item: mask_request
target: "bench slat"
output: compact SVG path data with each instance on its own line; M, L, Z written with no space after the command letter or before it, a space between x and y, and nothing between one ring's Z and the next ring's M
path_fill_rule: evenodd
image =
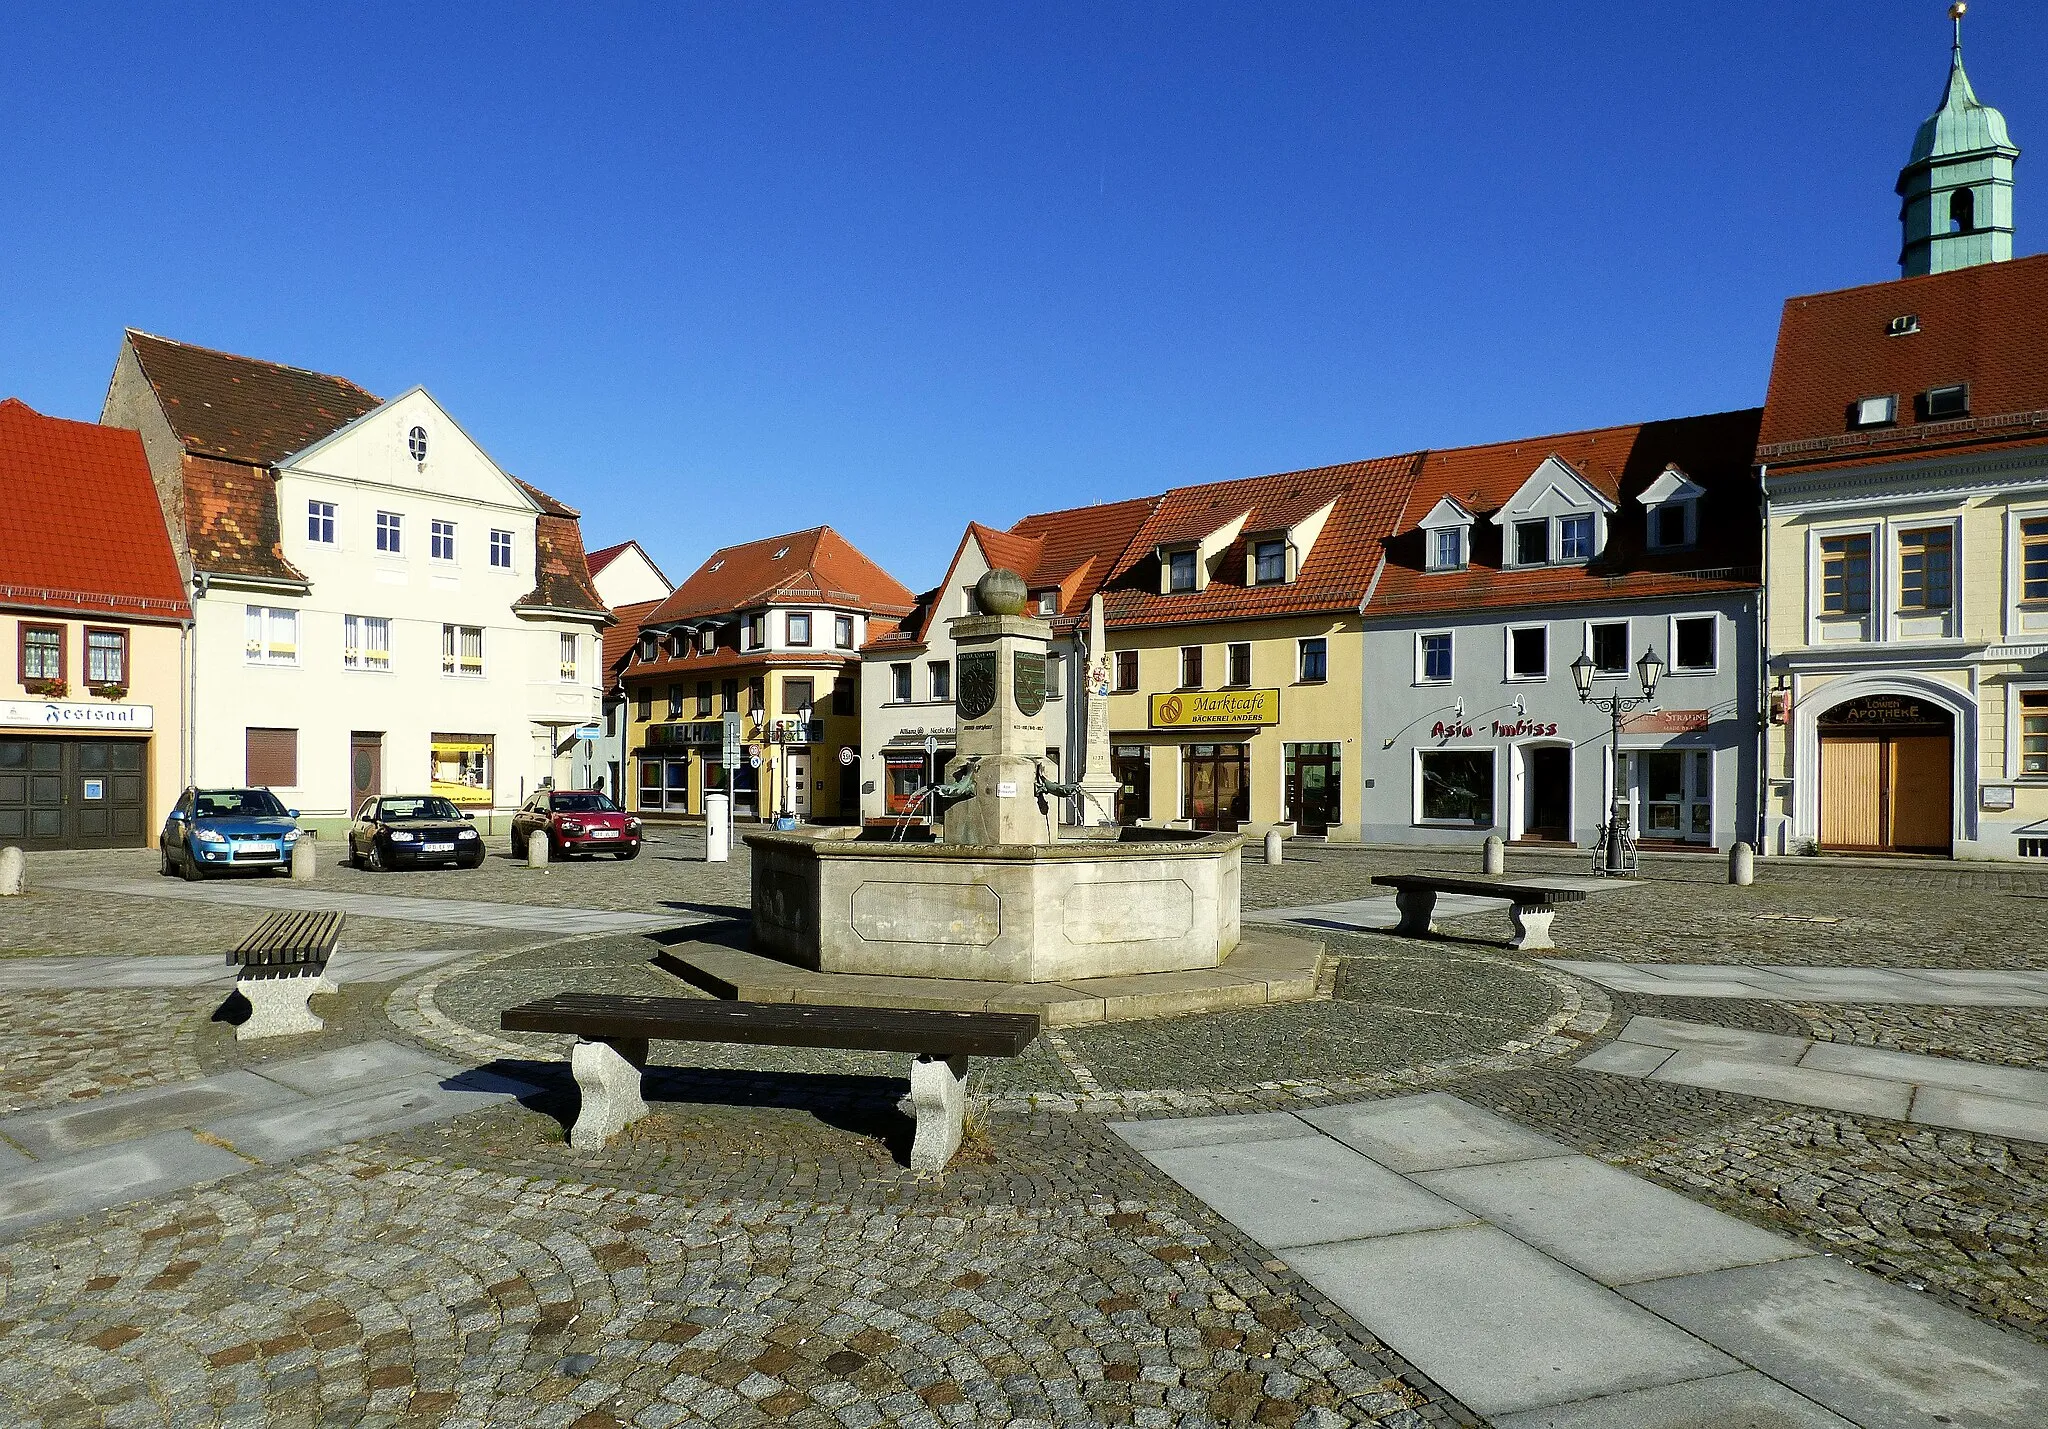
M1481 875L1423 873L1378 875L1371 880L1376 885L1503 898L1526 904L1550 904L1583 901L1588 897L1586 890L1552 887Z
M920 1053L937 1056L1019 1056L1041 1030L1038 1017L1026 1014L899 1009L569 993L522 1004L500 1014L504 1030L577 1034L586 1038L636 1038Z
M329 960L337 942L344 915L338 912L317 912L300 910L267 914L228 956L228 961L247 967L266 967L324 963Z

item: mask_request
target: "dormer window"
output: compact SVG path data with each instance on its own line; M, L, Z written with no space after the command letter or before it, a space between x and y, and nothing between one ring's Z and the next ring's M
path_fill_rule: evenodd
M1896 420L1896 395L1882 395L1863 398L1852 405L1851 412L1851 427L1859 429L1889 426Z
M1287 550L1284 540L1261 540L1253 546L1254 585L1284 584L1287 579Z
M1565 562L1588 561L1592 558L1594 543L1594 520L1590 514L1561 517L1559 524L1559 542L1558 559Z
M671 658L679 659L683 657L686 651L686 637L680 631L671 635L669 642L669 653Z
M700 652L706 654L716 653L717 645L717 632L715 627L707 627L701 629L698 635L698 643Z
M1489 520L1503 529L1505 567L1525 568L1592 561L1605 548L1608 532L1607 519L1616 509L1611 495L1570 464L1554 453L1540 462L1505 504Z
M1693 542L1691 528L1694 506L1689 502L1674 502L1652 509L1649 513L1650 544L1654 547L1665 548L1688 546Z
M1431 534L1429 569L1449 570L1462 568L1465 564L1465 531L1461 528L1438 529Z
M768 642L766 614L755 614L747 617L745 623L745 649L760 649L766 646Z
M1923 395L1924 419L1932 421L1960 419L1969 415L1968 389L1966 384L1956 384L1931 389Z
M644 663L651 662L656 658L658 645L657 637L651 633L642 635L639 642L638 653L639 660Z
M1518 565L1541 565L1549 563L1549 522L1545 520L1516 522L1513 528L1514 563Z
M1167 589L1169 593L1193 592L1196 588L1197 553L1193 550L1170 552L1166 559Z
M1049 616L1057 614L1058 604L1058 593L1056 589L1049 589L1038 592L1036 606L1037 613L1041 616Z
M1646 509L1646 545L1653 550L1689 547L1697 543L1699 532L1698 509L1705 490L1690 480L1680 468L1672 463L1636 498Z

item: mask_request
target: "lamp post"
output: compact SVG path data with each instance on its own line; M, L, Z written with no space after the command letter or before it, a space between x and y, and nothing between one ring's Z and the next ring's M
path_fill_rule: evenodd
M1596 668L1589 655L1583 652L1569 667L1581 701L1610 714L1614 785L1609 817L1601 841L1605 856L1596 856L1595 871L1606 876L1621 877L1634 872L1633 844L1627 833L1628 797L1622 783L1619 761L1619 734L1622 715L1654 701L1656 685L1666 666L1653 647L1648 647L1635 666L1644 693L1640 696L1608 695L1593 697L1591 690Z

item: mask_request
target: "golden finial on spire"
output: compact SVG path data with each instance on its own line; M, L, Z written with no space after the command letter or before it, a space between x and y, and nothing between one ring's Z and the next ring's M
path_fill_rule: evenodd
M1948 14L1954 24L1955 31L1954 44L1955 53L1959 56L1961 49L1961 24L1968 7L1964 0L1956 0L1949 7Z

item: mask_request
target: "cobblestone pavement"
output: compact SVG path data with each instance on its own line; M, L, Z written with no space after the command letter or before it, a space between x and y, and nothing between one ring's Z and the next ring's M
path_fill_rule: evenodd
M52 1104L382 1036L523 1075L549 1088L531 1103L349 1146L148 1204L47 1226L0 1248L0 1419L82 1425L173 1422L538 1424L1475 1423L1479 1421L1103 1131L1103 1114L1154 1116L1443 1088L1723 1210L1784 1232L2022 1332L2048 1339L2048 1148L1576 1071L1570 1064L1640 1014L2023 1066L2048 1066L2048 1011L1662 999L1602 991L1508 952L1505 914L1456 919L1440 940L1330 934L1336 973L1325 1002L1061 1031L1013 1063L977 1063L978 1127L945 1177L921 1180L903 1168L902 1057L656 1044L650 1116L599 1154L568 1149L562 1039L498 1033L498 1009L551 991L597 987L687 995L646 963L657 941L640 935L564 938L349 920L347 936L467 949L467 955L394 984L364 984L315 1002L329 1029L315 1038L239 1045L202 994L164 989L22 992L0 1001L0 1107ZM2048 875L1999 869L1767 860L1752 889L1727 888L1719 860L1651 860L1644 888L1572 906L1554 925L1564 957L1637 961L2048 968ZM497 856L478 871L367 875L323 855L320 887L716 917L745 905L748 865L694 863L694 833L665 831L640 859L528 869ZM247 914L142 897L117 904L48 890L0 905L0 951L216 952L246 931ZM1248 907L1372 896L1373 873L1475 865L1477 854L1299 846L1280 867L1245 865ZM34 855L29 876L142 877L155 860L142 854ZM1574 873L1584 863L1512 853L1511 868Z

